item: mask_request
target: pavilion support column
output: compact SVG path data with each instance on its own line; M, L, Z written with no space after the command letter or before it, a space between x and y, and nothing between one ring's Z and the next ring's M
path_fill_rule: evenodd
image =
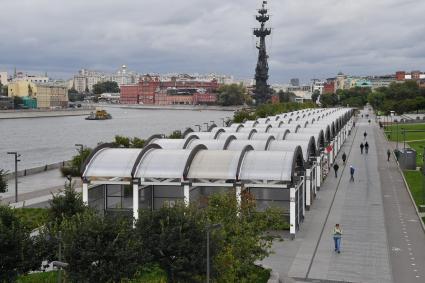
M88 205L88 182L85 180L83 180L82 194L83 202L86 205Z
M242 195L242 184L241 182L238 182L234 183L234 184L236 196L236 199L238 207L239 210L241 207L242 197L241 193Z
M316 171L316 184L317 190L321 190L320 189L322 178L322 170L321 153L320 156L316 157L316 164L317 162Z
M296 192L295 188L291 187L290 190L290 217L289 215L290 221L290 234L292 239L296 238L295 237L296 229L296 207L295 198Z
M311 188L312 170L310 169L306 169L306 175L305 184L306 189L305 190L306 194L306 198L305 202L306 206L306 210L310 210L311 202Z
M190 186L191 186L190 182L182 182L184 198L184 202L185 206L189 206L190 202Z
M133 180L133 215L134 223L138 220L139 216L138 212L139 210L139 184L138 180Z
M311 170L312 178L310 181L311 181L313 188L313 196L315 199L317 192L317 173L316 169L317 167L317 163L315 162L313 162L313 166Z

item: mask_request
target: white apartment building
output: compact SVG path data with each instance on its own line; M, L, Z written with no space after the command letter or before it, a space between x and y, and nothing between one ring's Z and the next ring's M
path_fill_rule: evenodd
M3 85L7 85L8 83L8 73L6 72L0 72L0 83Z

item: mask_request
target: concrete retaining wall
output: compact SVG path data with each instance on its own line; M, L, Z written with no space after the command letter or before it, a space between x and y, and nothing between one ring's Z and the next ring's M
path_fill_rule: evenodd
M51 164L45 164L47 165L31 168L29 169L19 170L17 175L20 177L31 175L47 171L61 168L70 163L70 161L64 161L60 162ZM12 179L16 176L14 172L10 172L5 175L5 179L8 180Z

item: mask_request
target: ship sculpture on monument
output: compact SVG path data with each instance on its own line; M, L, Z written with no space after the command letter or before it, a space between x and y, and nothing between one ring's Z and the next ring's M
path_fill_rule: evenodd
M255 75L255 86L254 97L257 104L261 104L265 103L270 100L271 96L271 91L270 87L267 82L269 76L268 73L268 63L267 61L268 57L266 49L266 36L271 35L271 28L266 28L265 24L269 19L268 12L266 6L268 1L263 1L262 6L258 11L258 16L257 14L256 19L260 24L260 28L255 28L253 32L254 35L259 38L259 44L256 46L259 51L258 58Z

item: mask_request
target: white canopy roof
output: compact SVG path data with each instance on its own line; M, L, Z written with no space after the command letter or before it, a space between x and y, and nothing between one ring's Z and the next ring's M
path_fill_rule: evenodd
M237 176L237 172L240 160L243 156L244 152L242 151L236 151L202 150L197 153L192 162L187 177L190 179L204 179L235 180Z
M239 179L243 181L248 180L256 180L279 181L291 181L294 168L294 152L284 151L277 152L263 151L249 151L246 155L242 163L239 175Z
M139 178L183 178L183 174L192 150L174 150L156 149L152 149L145 153L140 161L136 171L134 177Z
M113 178L117 177L124 178L131 178L132 169L140 152L142 151L142 149L124 148L103 148L95 153L94 155L88 163L86 167L85 172L83 172L83 177L89 178L92 177L96 177Z

